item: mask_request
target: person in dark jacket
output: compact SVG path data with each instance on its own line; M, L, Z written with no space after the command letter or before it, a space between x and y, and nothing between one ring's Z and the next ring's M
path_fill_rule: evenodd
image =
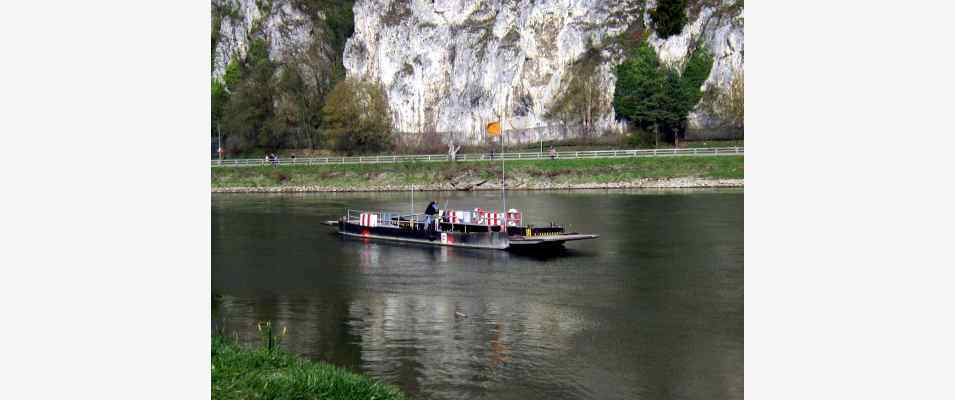
M430 229L431 224L434 220L434 216L438 213L438 207L435 201L431 201L427 208L425 212L425 225L426 229Z

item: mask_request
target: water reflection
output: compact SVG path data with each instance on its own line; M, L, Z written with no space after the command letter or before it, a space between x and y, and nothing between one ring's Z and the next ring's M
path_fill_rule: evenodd
M558 215L578 230L603 234L600 240L569 247L562 257L530 257L503 252L370 242L338 238L316 224L339 213L343 203L363 203L366 208L404 204L401 195L347 196L225 196L213 198L213 290L217 295L214 313L226 316L225 329L249 344L256 340L255 321L270 320L290 330L286 345L292 351L366 373L397 385L416 398L742 398L742 195L739 191L651 195L616 192L600 193L514 194L508 200L543 216ZM477 203L485 199L449 193L452 201Z

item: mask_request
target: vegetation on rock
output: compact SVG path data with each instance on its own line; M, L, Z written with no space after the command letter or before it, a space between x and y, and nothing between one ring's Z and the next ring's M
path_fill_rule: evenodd
M314 40L308 48L278 57L270 57L270 43L265 31L265 22L273 8L272 2L256 2L261 16L252 23L246 35L249 45L244 57L231 60L222 78L212 80L212 106L213 136L221 129L226 151L230 153L240 153L291 147L316 149L327 145L321 112L326 97L336 83L345 78L342 56L347 39L354 31L353 0L290 0L291 5L310 18L313 28L311 34L321 36L321 40ZM225 18L241 21L240 11L229 2L213 3L212 45L214 58L217 44L221 39L219 31Z
M260 147L273 148L279 143L278 138L268 129L273 115L274 86L271 81L277 66L268 58L268 42L262 38L256 38L250 44L247 56L238 65L238 82L231 86L225 85L229 91L228 100L223 108L220 120L223 131L229 132L231 146L242 148Z
M352 79L346 79L339 82L329 94L322 109L322 113L324 124L331 140L337 150L346 154L362 154L378 152L391 146L391 118L386 94L380 86Z
M680 33L687 22L686 8L687 4L687 0L658 0L656 6L649 14L654 27L657 33L662 39Z
M549 118L557 120L565 124L580 124L583 128L581 134L585 137L590 137L596 134L596 122L609 111L606 91L601 90L599 66L606 61L601 54L602 50L591 45L586 53L572 65L567 75L568 79L563 82L554 101L550 105L545 115Z
M701 45L693 53L682 71L661 65L654 50L645 42L631 52L628 58L615 69L617 78L613 103L617 115L629 121L634 131L633 145L644 144L652 137L652 141L657 142L661 139L676 143L685 135L688 114L700 100L703 94L701 87L708 76L714 60Z

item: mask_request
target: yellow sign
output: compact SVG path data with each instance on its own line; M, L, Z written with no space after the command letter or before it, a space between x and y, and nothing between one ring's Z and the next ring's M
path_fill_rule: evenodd
M496 136L501 134L501 128L500 121L496 121L490 123L486 125L486 128L488 135L492 136Z

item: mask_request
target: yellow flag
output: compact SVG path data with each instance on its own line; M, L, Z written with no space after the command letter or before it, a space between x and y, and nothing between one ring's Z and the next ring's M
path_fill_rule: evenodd
M501 130L500 121L497 121L486 124L486 128L487 132L489 136L496 136L501 134Z

